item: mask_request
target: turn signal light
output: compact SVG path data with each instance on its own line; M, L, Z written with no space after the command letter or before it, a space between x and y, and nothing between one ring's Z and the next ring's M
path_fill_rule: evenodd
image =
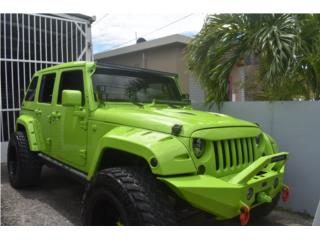
M289 198L289 188L286 186L284 186L282 190L281 197L283 202L287 202Z

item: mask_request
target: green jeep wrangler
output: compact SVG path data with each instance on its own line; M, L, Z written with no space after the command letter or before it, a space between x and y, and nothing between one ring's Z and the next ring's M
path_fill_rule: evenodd
M59 65L38 71L34 75L22 104L21 113L17 120L16 129L11 138L8 147L8 169L11 186L18 189L39 183L41 169L44 164L57 167L87 184L83 199L81 217L84 225L177 225L177 212L187 208L199 210L213 216L218 220L231 219L238 217L242 225L248 224L250 216L262 217L268 214L276 205L280 197L284 201L288 200L289 190L283 183L285 164L288 156L287 152L279 152L276 142L259 128L256 124L221 114L194 110L189 101L183 99L177 84L177 76L169 73L111 65L100 65L93 62L73 62Z

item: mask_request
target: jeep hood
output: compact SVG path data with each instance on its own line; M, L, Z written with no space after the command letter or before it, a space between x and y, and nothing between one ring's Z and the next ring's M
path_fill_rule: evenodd
M119 125L131 126L133 127L167 133L171 134L172 128L175 124L182 125L182 130L179 135L186 137L190 137L192 133L198 130L204 129L226 127L257 127L254 123L234 118L227 115L210 112L197 111L190 108L176 108L148 106L142 107L127 105L121 105L117 106L110 106L99 108L91 115L90 119L99 121L103 121Z

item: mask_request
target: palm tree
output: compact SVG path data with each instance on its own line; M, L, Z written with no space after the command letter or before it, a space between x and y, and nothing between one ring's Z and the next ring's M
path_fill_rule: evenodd
M319 100L320 98L320 44L320 14L305 14L303 15L298 15L301 28L301 53L299 57L299 64L297 70L306 81L309 89L310 89L309 93L311 94L310 98L312 99Z
M318 15L276 14L222 14L220 15L208 15L201 30L189 44L186 55L190 69L198 78L206 93L208 104L213 102L219 105L228 98L228 78L233 68L247 58L252 57L256 59L258 63L256 73L256 83L259 83L260 97L265 99L276 100L291 99L296 96L302 95L310 99L310 91L315 99L319 99L320 73L320 61L317 57L319 52L320 34L318 28L320 22Z

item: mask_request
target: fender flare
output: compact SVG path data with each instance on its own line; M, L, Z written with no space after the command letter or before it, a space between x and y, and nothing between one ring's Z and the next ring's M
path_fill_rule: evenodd
M266 154L270 155L271 154L276 154L279 150L279 148L276 142L269 134L265 133L263 133L263 136L265 144L265 150Z
M139 156L146 160L153 174L165 176L166 175L170 175L195 173L196 169L193 161L184 144L175 137L169 134L134 128L122 126L113 129L104 135L100 140L93 154L93 161L87 175L88 181L98 170L98 168L102 159L103 152L108 148L115 149ZM152 166L150 162L153 158L157 159L158 164L156 166Z
M29 145L31 151L38 151L42 150L42 144L39 137L39 131L37 127L38 125L37 126L38 123L36 119L35 119L31 116L26 115L22 115L18 117L16 121L16 129L18 129L18 126L21 125L24 127L27 137Z

